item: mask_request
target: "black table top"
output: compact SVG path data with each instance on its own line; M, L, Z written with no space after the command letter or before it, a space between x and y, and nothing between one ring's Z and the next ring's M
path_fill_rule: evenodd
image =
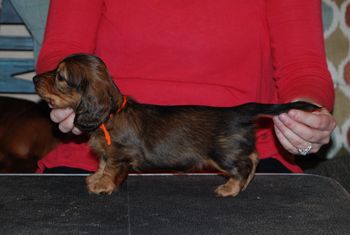
M146 234L284 234L348 234L350 230L350 196L337 182L328 178L311 175L257 175L246 191L233 198L216 198L213 190L219 185L226 181L223 177L215 175L190 175L171 176L163 175L129 176L120 191L109 196L103 195L91 195L86 190L83 176L44 176L32 175L22 176L0 175L0 234Z

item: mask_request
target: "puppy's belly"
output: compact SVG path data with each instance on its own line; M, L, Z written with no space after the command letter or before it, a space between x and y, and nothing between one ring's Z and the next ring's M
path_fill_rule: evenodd
M195 156L190 157L188 156L181 156L157 155L151 155L153 156L148 156L132 161L131 164L132 169L136 171L177 171L179 172L190 171L194 169L199 169L204 167L205 163L202 159Z

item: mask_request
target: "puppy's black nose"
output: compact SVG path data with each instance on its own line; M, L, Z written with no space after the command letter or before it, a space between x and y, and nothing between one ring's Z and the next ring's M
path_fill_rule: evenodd
M33 77L33 83L36 84L37 84L39 80L39 75L38 77L37 75Z

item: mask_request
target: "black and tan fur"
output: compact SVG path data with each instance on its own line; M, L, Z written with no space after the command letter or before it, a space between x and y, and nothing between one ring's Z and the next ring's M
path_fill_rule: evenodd
M224 108L201 106L162 106L146 104L141 104L129 98L124 108L119 113L115 112L122 104L123 96L112 80L104 63L98 57L84 54L75 54L64 59L55 70L34 77L37 93L52 106L58 108L72 107L76 114L74 122L76 127L91 134L90 145L100 158L100 166L98 170L86 179L89 192L110 194L117 189L126 178L129 170L144 171L152 170L183 171L203 167L209 165L224 173L228 178L228 182L215 189L218 196L234 196L246 188L253 177L258 163L258 156L255 146L255 119L261 114L274 115L285 112L291 109L314 110L319 108L306 102L299 102L284 104L267 104L249 103L234 107ZM103 132L98 128L103 122L111 135L112 144L108 147Z

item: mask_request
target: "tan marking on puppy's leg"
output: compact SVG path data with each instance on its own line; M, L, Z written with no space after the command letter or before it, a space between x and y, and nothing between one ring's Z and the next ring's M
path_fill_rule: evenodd
M118 168L118 172L115 176L114 178L114 182L117 188L119 188L122 183L124 182L128 175L129 170L129 166L127 165L123 165Z
M243 186L241 191L244 191L247 187L251 181L254 177L255 176L256 168L259 162L258 153L255 151L250 155L248 157L251 161L253 166L250 173L249 174L249 175Z
M224 184L217 187L215 191L216 195L220 197L234 196L238 195L241 190L241 181L234 179L231 175L229 179L225 184ZM229 174L220 167L215 162L211 160L207 160L206 163L207 164L226 174L226 175Z
M233 178L230 178L225 184L218 186L215 192L219 197L235 196L238 195L241 190L241 181L237 180Z
M105 168L106 164L106 161L102 158L100 158L99 166L98 170L94 173L86 177L86 184L88 185L92 183L94 183L94 182L99 180L103 174L103 172Z
M115 174L116 173L112 171L112 172L107 169L105 169L100 177L93 181L91 183L87 185L89 192L97 194L106 194L110 195L116 188L116 186L114 182Z
M125 179L127 177L128 171L129 170L128 165L123 164L116 166L107 161L103 171L102 170L102 175L94 181L87 185L88 186L88 190L92 193L99 194L106 194L110 195L113 191L117 191L122 183Z
M229 180L224 184L218 187L215 191L217 195L222 197L231 196L235 196L239 194L240 192L245 190L253 178L255 174L256 168L259 161L258 156L258 154L255 150L253 153L248 156L248 158L251 162L252 164L252 168L251 168L248 176L247 179L242 179L240 180L236 179L232 176L230 176ZM217 169L221 169L217 166L216 165Z

